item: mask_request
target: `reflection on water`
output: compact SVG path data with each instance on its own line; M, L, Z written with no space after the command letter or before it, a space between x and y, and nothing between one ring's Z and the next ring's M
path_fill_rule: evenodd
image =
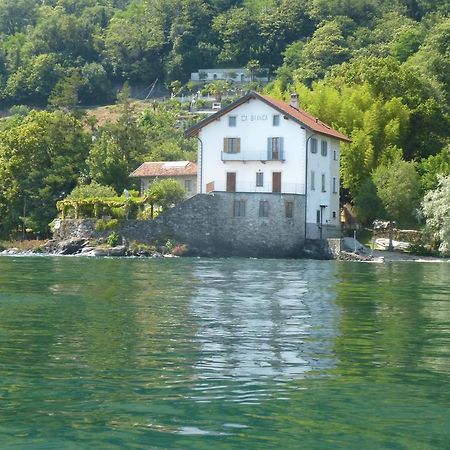
M253 262L234 261L225 265L219 262L196 265L194 276L199 282L191 301L190 312L197 320L198 328L194 341L200 345L200 357L195 366L203 380L233 379L238 381L285 380L300 378L313 369L325 369L333 364L335 356L331 352L339 315L334 301L336 292L329 286L334 283L335 267L322 271L320 264L306 272L302 261L296 264L283 262L271 261L256 268ZM308 266L316 264L309 261Z
M320 261L223 259L144 260L57 258L0 258L0 449L121 449L128 448L211 449L260 449L267 448L344 449L363 448L444 449L450 441L450 309L449 266L444 264L361 264Z

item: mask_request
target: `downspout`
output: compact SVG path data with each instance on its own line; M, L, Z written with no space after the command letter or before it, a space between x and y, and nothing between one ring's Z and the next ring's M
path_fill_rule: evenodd
M201 139L197 136L195 136L198 140L200 144L199 153L200 166L199 177L199 191L198 193L202 194L202 185L203 175L202 177L203 169L203 143Z
M313 133L306 139L305 146L306 153L305 160L305 217L304 236L304 240L306 243L307 233L307 208L308 176L308 144L311 138L317 135L317 133ZM306 134L306 128L305 130L305 136Z

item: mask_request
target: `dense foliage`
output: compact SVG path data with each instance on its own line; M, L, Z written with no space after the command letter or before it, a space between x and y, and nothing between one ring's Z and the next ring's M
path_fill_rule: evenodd
M55 202L76 185L93 181L113 187L119 194L130 185L129 173L145 160L195 159L195 143L183 138L183 129L191 120L175 102L155 103L138 113L130 102L128 82L133 86L149 86L157 79L177 94L181 92L191 73L205 67L246 67L251 74L263 67L269 71L273 81L264 89L272 96L287 99L292 90L299 93L301 106L351 137L352 143L342 147L342 197L356 205L361 220L369 222L374 216L392 218L413 225L419 199L438 185L438 176L450 174L449 142L450 138L450 2L437 0L60 0L2 0L0 4L0 103L16 115L0 122L0 234L7 235L22 226L44 233L55 212ZM118 99L118 118L99 125L92 116L83 116L77 106L112 102L125 82L125 87ZM403 175L408 191L402 203L394 204L395 180ZM203 88L219 98L229 89L229 82L217 82ZM48 111L32 111L37 106Z
M191 72L220 65L227 67L245 66L252 60L273 72L278 69L281 79L293 78L309 82L322 78L330 68L356 57L372 55L379 57L388 55L430 74L437 88L448 87L449 62L445 58L449 26L444 18L450 11L449 2L430 0L248 0L76 0L1 0L0 9L0 99L9 104L46 104L48 100L62 96L64 101L79 101L85 104L109 101L113 93L113 86L127 81L148 85L157 79L165 81L180 80L186 82ZM76 95L66 95L75 86Z
M186 197L186 192L177 180L168 178L170 179L164 179L158 180L153 182L146 192L146 194L150 199L164 210L165 210L171 206L180 202Z
M423 212L425 216L427 225L435 235L439 242L439 249L442 253L447 255L450 254L450 176L445 177L440 177L437 188L427 193L423 202Z

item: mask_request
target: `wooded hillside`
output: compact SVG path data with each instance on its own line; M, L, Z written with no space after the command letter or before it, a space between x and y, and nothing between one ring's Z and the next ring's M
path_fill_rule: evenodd
M342 147L341 198L354 204L361 220L367 224L374 218L392 218L405 225L417 226L417 212L424 194L438 186L438 175L450 175L449 143L450 139L450 3L446 0L49 0L1 0L0 5L0 109L10 108L14 115L0 124L0 235L8 235L26 222L29 229L43 232L56 212L53 204L77 184L93 181L112 186L119 192L129 184L128 173L144 160L195 158L195 144L183 137L182 126L187 124L181 104L152 104L143 112L134 111L128 100L128 88L123 89L114 123L98 123L91 117L83 117L80 106L106 104L116 101L117 88L125 83L149 85L157 79L180 92L192 72L209 67L268 69L272 81L262 89L274 97L287 99L293 90L300 94L300 106L352 137L352 143ZM210 91L218 91L224 86L211 86ZM30 111L34 106L48 111Z

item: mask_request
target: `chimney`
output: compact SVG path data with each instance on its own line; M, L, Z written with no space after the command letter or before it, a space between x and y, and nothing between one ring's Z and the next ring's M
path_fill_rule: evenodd
M296 109L300 108L299 107L298 94L296 93L292 93L291 96L290 106L294 107Z

